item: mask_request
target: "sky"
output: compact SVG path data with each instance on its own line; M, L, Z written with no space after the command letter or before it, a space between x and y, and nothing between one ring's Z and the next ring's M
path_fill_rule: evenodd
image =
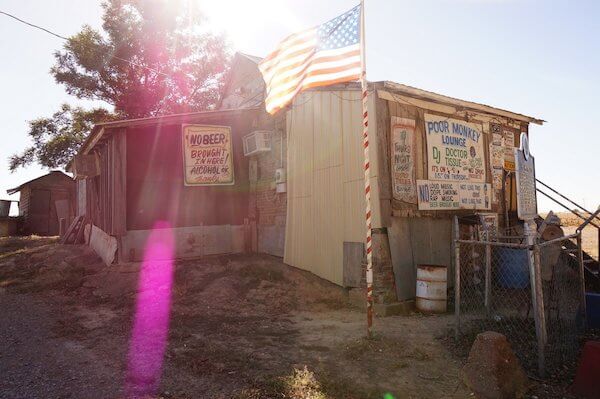
M600 24L596 21L600 13L600 1L564 0L365 0L367 73L369 81L389 80L463 99L482 103L544 119L547 124L530 126L530 148L536 158L536 176L589 209L600 206L600 171L596 151L600 150L600 127L595 125L600 87ZM0 199L18 199L18 195L9 197L5 190L47 172L37 166L31 166L11 174L8 170L8 156L27 148L28 120L51 115L63 102L86 106L92 104L67 95L62 86L56 84L49 71L54 62L53 54L64 43L59 39L0 15L0 93L2 97L0 137ZM326 21L353 7L358 0L189 0L199 3L206 15L211 29L226 35L233 49L262 57L273 50L279 40L291 33ZM84 23L99 28L101 24L100 0L0 0L0 9L66 36L77 33ZM562 209L539 195L539 211Z

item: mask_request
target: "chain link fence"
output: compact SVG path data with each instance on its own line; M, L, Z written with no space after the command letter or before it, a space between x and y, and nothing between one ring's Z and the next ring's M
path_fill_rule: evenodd
M577 246L577 250L565 250L563 243L567 240L579 241L576 234L544 242L525 236L497 237L493 241L486 236L478 237L471 234L470 239L460 239L458 224L455 220L454 260L455 264L455 329L456 339L467 339L471 343L477 334L486 331L495 331L505 335L525 368L542 376L559 368L566 362L574 361L578 353L578 338L584 327L583 263L579 262L581 245Z

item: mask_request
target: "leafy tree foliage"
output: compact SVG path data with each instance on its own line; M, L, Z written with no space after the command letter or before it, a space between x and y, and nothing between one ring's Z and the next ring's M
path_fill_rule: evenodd
M85 25L79 33L68 39L63 49L55 53L56 62L51 72L57 82L65 86L66 92L78 98L105 102L114 107L114 116L101 109L86 110L64 106L50 118L40 118L30 122L29 136L33 139L33 145L20 154L13 155L10 160L10 170L35 162L50 168L63 166L76 151L77 147L89 132L95 122L108 118L136 118L209 109L217 100L229 59L229 52L222 37L213 35L205 29L202 15L192 2L184 0L108 0L103 3L102 32Z
M48 118L39 118L29 122L29 136L34 143L20 154L16 154L10 157L9 164L9 170L14 171L19 167L35 162L49 168L55 168L63 166L75 155L77 149L91 130L94 124L112 119L115 116L105 109L99 108L88 110L78 107L74 108L67 104L63 104L60 110Z
M78 34L69 39L63 50L55 54L57 64L50 70L58 83L64 84L68 93L80 98L101 100L113 105L117 114L132 118L205 109L213 105L218 96L220 83L228 61L228 53L222 38L211 34L201 27L203 19L197 8L191 6L194 2L179 0L109 0L103 4L103 34L86 25Z

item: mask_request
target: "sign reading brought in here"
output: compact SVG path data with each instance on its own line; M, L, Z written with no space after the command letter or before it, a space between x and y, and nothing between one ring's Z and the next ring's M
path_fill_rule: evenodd
M190 125L183 125L182 130L182 136L184 171L184 183L186 186L199 185L230 185L234 184L234 176L231 131L230 127L222 126Z

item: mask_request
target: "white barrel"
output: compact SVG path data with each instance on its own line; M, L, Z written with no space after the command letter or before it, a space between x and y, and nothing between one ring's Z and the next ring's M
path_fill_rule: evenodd
M416 297L416 306L417 310L428 313L444 313L447 309L447 267L435 265L417 265Z

